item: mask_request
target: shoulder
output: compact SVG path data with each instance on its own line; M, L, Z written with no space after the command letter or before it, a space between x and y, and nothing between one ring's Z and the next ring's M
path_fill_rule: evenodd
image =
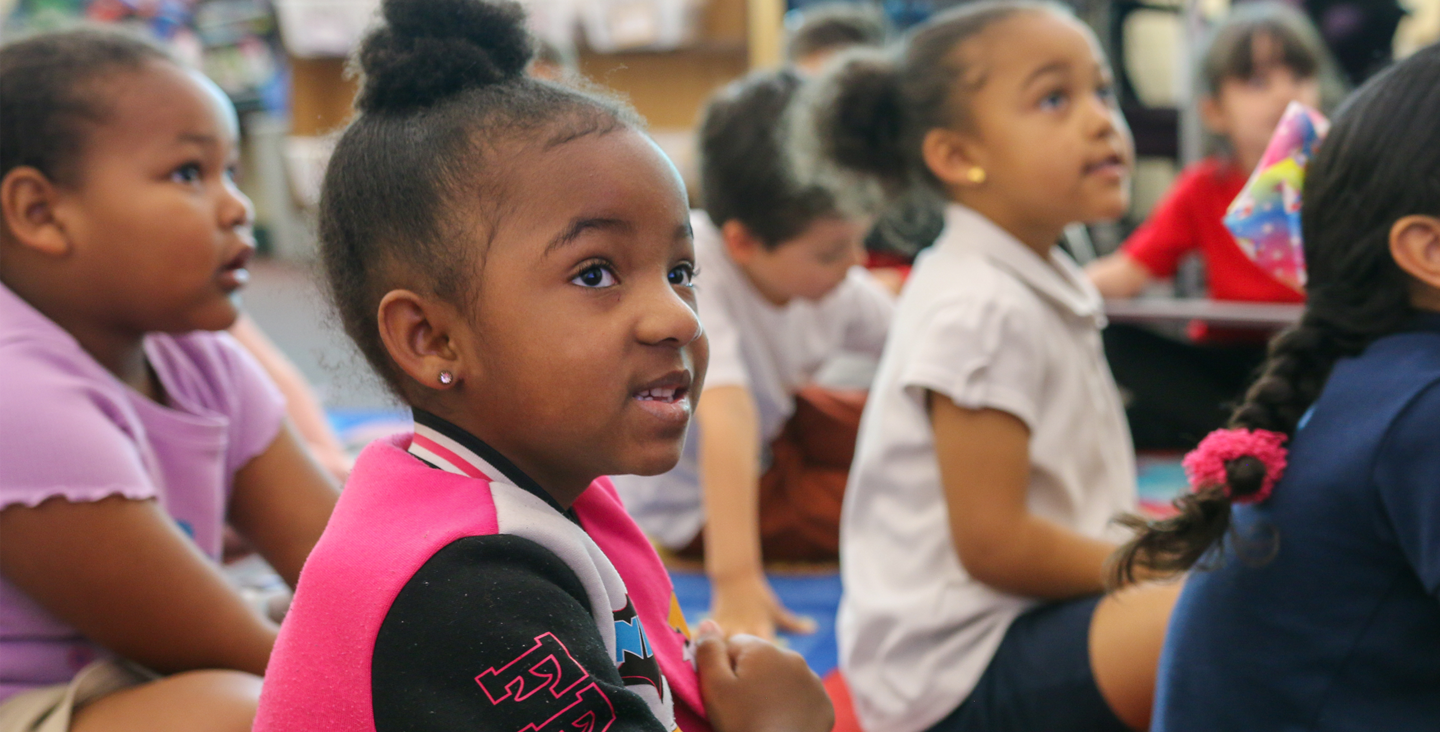
M183 334L152 333L146 337L147 355L174 403L187 411L220 413L233 420L236 428L247 429L252 426L264 433L262 442L266 445L283 418L284 400L278 388L256 359L237 341L226 332L195 331Z

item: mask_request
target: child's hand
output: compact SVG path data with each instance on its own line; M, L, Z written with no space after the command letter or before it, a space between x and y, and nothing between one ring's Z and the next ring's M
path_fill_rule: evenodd
M726 639L719 625L708 619L698 627L696 659L702 694L710 721L717 732L830 732L834 723L834 710L821 682L798 653L782 649L755 636L737 635Z
M711 616L719 625L731 633L753 635L765 640L774 640L777 632L808 634L816 630L815 621L792 613L777 597L763 573L757 573L714 582Z

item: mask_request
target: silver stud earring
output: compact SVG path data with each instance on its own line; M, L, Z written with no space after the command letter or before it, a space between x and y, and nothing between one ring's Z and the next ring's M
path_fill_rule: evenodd
M447 370L443 370L439 372L438 379L440 384L448 386L454 382L454 374Z

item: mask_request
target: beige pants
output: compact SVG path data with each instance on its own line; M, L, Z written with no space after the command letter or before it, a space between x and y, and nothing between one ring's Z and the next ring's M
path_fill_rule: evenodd
M0 704L0 732L68 732L73 715L87 705L109 694L148 682L158 677L154 673L126 661L103 660L91 663L83 669L67 684L59 684L19 693Z

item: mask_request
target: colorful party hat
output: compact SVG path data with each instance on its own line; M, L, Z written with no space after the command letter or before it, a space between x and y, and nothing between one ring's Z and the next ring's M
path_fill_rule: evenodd
M1328 132L1329 122L1318 112L1292 100L1286 110L1257 167L1224 216L1224 223L1247 256L1272 278L1302 292L1306 282L1301 229L1301 198L1306 168L1316 145Z

